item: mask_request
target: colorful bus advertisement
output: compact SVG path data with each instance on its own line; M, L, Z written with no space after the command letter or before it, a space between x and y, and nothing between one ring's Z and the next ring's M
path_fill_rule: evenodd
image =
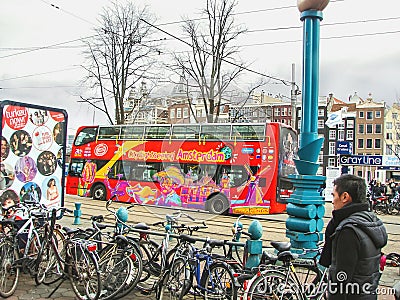
M134 125L110 126L83 126L78 129L72 148L68 175L66 193L101 200L112 199L116 201L161 206L177 207L206 210L215 214L227 213L242 214L259 214L282 213L286 208L285 202L292 192L292 186L287 176L296 172L293 158L297 150L297 133L289 127L279 123L246 124L242 123L234 124L213 124Z

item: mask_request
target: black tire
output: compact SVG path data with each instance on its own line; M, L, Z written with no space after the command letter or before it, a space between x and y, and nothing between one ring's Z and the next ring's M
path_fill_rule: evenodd
M183 259L179 258L174 260L168 271L164 272L162 279L159 283L156 290L156 300L175 299L182 299L189 291L191 287L193 280L193 274L187 266L186 267L187 262Z
M142 259L143 269L139 280L136 286L138 290L143 291L141 292L147 293L151 292L155 287L155 282L160 278L161 274L161 259L162 255L161 253L161 249L157 243L149 239L148 243L140 243L140 251Z
M123 250L119 249L115 252L113 250L110 254L110 247L104 248L102 253L99 254L100 257L99 262L99 267L101 274L102 286L101 299L112 299L122 290L133 271L134 267L133 262L129 256L125 256ZM103 253L109 257L104 257Z
M100 184L98 184L94 186L92 192L92 196L94 200L106 200L107 192L107 191L104 185Z
M221 300L225 299L236 300L237 298L237 292L238 288L232 270L229 266L222 262L216 262L211 264L209 268L209 272L205 271L205 276L202 276L201 285L204 289L204 300L212 300L216 299Z
M221 194L217 194L213 196L207 201L208 209L208 211L213 214L222 215L220 214L225 214L228 212L229 206L229 202L227 198L223 195Z
M99 299L101 291L101 277L98 264L94 254L85 249L83 245L82 245L80 250L82 255L74 255L67 258L68 274L71 284L73 290L77 298L81 300L95 300ZM73 247L77 245L70 245L66 247ZM69 249L70 252L73 249Z
M375 205L374 210L377 215L383 214L384 212L384 208L383 204L379 203Z
M131 241L129 245L130 249L125 249L126 253L129 253L128 257L130 258L132 262L132 266L131 271L123 287L118 293L115 297L116 299L121 298L125 296L131 292L137 285L137 284L141 277L143 268L143 264L142 259L138 245L135 242Z
M46 244L41 250L39 254L36 262L36 266L35 283L38 285L42 284L49 285L59 280L63 276L62 267L59 263L52 247Z
M262 272L261 276L256 277L250 284L248 289L247 300L268 299L291 299L293 300L302 299L302 295L300 294L301 288L291 279L286 279L286 274L275 270L268 271Z
M58 261L51 244L45 241L40 250L36 261L35 278L35 283L38 285L42 284L49 285L59 280L63 276L63 272L64 266L62 262ZM55 228L53 232L53 245L62 260L65 260L65 236L59 229Z
M16 290L19 278L20 270L19 268L14 266L14 261L18 259L18 252L10 241L4 240L6 241L1 242L0 247L0 283L1 281L0 290L0 296L4 298L9 297L14 294L15 290Z
M321 289L321 285L319 284L323 275L321 271L318 267L313 265L299 264L293 263L296 271L296 274L303 289L304 294L307 295L307 298L313 299L314 296L320 292L316 289Z

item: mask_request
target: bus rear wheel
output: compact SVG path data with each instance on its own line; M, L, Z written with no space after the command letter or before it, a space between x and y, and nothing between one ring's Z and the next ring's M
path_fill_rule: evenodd
M224 196L220 194L217 194L213 196L208 200L208 210L210 213L217 214L226 214L229 208L229 204L228 199Z
M95 200L106 200L106 194L107 194L105 186L104 186L100 184L94 187L92 193L94 201Z

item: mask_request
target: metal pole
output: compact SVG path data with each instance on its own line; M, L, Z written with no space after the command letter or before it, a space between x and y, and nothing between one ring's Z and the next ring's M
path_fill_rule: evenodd
M291 101L292 119L292 125L290 125L294 128L296 128L296 112L297 96L297 92L295 80L295 65L296 64L292 63L292 74L291 93Z

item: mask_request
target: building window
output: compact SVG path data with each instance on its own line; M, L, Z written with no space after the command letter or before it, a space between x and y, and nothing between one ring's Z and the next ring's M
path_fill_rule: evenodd
M367 111L366 114L366 119L369 120L373 120L373 112L371 111Z
M275 108L275 116L280 116L280 108Z
M359 111L359 118L364 118L364 112L363 111Z
M382 128L381 124L375 124L375 133L377 134L381 134L382 132Z
M364 139L358 139L357 146L357 148L364 148Z
M202 111L203 110L200 109L196 110L196 117L202 117Z
M323 164L323 154L320 153L318 157L318 162L319 164Z
M354 128L354 120L352 119L348 119L350 120L346 120L347 128Z
M174 119L175 117L175 109L171 109L170 112L170 119Z
M353 140L353 130L347 130L346 136L346 140Z
M324 120L322 119L318 119L318 128L324 128L325 124Z
M183 118L188 118L189 114L189 110L186 106L184 109L183 107Z
M375 139L375 149L380 149L381 147L381 139Z
M318 115L319 117L323 117L324 115L324 109L318 109Z
M391 123L393 122L386 122L386 129L392 129L393 124Z
M329 155L335 155L336 146L336 142L329 142Z
M331 140L335 140L336 138L336 130L329 130L329 139Z
M369 134L373 133L373 124L367 124L366 127L366 133Z
M375 111L375 118L381 118L381 111Z
M364 124L359 124L358 127L358 133L363 134L364 134Z
M328 166L331 167L335 167L335 158L329 158L328 161Z
M177 108L177 119L180 119L182 116L182 108Z
M392 133L388 133L390 132L386 133L386 139L391 140L392 140L393 136Z
M399 119L398 118L398 113L392 113L392 118L395 120Z
M338 130L338 139L339 141L343 141L345 136L345 134L344 130Z
M372 149L373 141L372 139L366 139L366 148L368 149Z
M388 145L387 143L385 151L386 155L393 155L392 146L393 145Z

